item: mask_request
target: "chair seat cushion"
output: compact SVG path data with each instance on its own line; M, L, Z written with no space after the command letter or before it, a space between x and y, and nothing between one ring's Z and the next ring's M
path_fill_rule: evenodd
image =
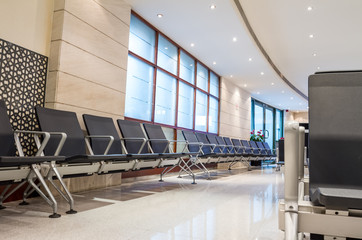
M40 163L54 161L59 162L63 162L65 159L65 157L59 156L28 156L24 157L10 156L3 156L1 157L0 158L0 167L8 167L21 166L34 164L38 164Z
M362 209L362 189L348 189L344 188L324 187L318 187L311 195L311 199L314 204L318 205L322 205L330 209L340 209L344 210L351 209Z
M130 160L135 159L131 156L129 156L125 154L111 154L109 155L77 155L69 157L66 158L65 162L70 163L91 163L103 161L123 161L127 162Z

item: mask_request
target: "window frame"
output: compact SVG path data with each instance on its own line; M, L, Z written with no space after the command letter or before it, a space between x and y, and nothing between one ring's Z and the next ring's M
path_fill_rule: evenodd
M166 127L176 129L174 130L180 129L191 130L197 132L204 132L218 135L220 127L220 92L221 94L220 85L220 76L214 71L207 66L207 65L200 61L187 51L148 22L138 14L132 10L130 15L133 15L149 27L155 31L155 45L154 62L150 62L150 61L140 56L128 49L128 55L138 59L154 68L153 83L152 109L151 116L151 121L133 118L125 116L124 118L128 120L132 120L144 123L148 123L160 125ZM155 111L156 89L157 72L158 70L176 79L176 101L175 118L174 125L169 125L161 123L155 122ZM179 127L178 124L179 88L180 82L181 82L193 88L194 95L193 104L193 121L192 128ZM158 57L158 48L159 36L161 36L172 44L177 48L177 71L176 75L157 65ZM196 112L196 91L200 91L207 95L207 102L206 127L206 131L201 131L195 130ZM185 80L180 77L181 51L186 54L194 60L194 84L191 83ZM217 99L218 103L218 124L216 133L209 132L209 117L210 101L210 97ZM207 80L207 91L197 87L197 65L199 64L206 68L208 73ZM210 82L211 71L218 79L219 83L218 92L218 97L210 93L210 88L211 80Z

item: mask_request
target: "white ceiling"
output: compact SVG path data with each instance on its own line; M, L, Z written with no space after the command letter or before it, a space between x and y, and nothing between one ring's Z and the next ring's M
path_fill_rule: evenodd
M278 76L260 51L250 34L233 0L154 0L150 1L140 0L125 0L131 5L133 10L221 76L230 80L250 93L253 97L278 108L302 111L307 111L307 101L290 87ZM307 96L308 76L317 71L362 69L362 0L272 0L239 0L252 28L260 42L274 63L286 78L298 89ZM217 5L214 10L209 9L212 4ZM156 17L159 13L163 14L162 18ZM309 6L313 7L311 11L306 10ZM232 41L235 36L237 41ZM311 33L314 37L310 38ZM191 47L192 42L195 46Z

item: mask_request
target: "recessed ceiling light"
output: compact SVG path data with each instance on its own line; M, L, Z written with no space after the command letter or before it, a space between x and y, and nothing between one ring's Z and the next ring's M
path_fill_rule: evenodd
M237 41L237 38L235 37L233 37L232 41L235 42Z
M260 93L261 92L257 92L258 96Z
M190 64L191 68L193 65L194 64Z
M211 11L212 10L216 9L216 5L214 4L213 3L210 7Z
M273 86L274 84L272 81L271 85Z
M317 67L318 71L320 68L321 67Z
M230 75L230 78L233 78L233 75Z
M262 75L264 75L264 72L259 73Z
M313 53L313 56L316 57L318 55L315 53Z
M299 111L296 112L299 113Z
M314 38L314 36L315 35L311 34L310 33L309 38Z
M168 50L168 47L165 47L165 50Z
M252 60L252 58L249 58L248 61L251 62Z
M283 104L278 104L278 106L281 106Z
M313 7L312 6L308 6L307 9L308 11L312 11L313 9Z
M157 14L158 19L159 18L162 18L163 16L163 14Z
M295 98L291 97L290 96L290 100L293 100Z
M216 62L214 60L213 65L216 65Z
M286 92L283 90L280 92L284 94Z
M309 109L309 106L307 106L307 109Z
M193 47L196 45L193 43L191 43L190 46Z
M242 85L245 87L247 87L247 84Z

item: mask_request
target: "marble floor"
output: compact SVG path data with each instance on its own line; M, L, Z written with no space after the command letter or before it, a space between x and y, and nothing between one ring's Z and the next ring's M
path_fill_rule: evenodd
M0 211L0 239L67 239L126 239L138 240L149 239L155 240L164 239L194 240L209 239L231 240L235 239L272 240L283 239L283 233L278 229L277 222L278 199L283 198L283 172L276 172L272 167L248 171L235 170L229 171L221 170L213 172L211 182L205 178L198 176L196 185L190 184L191 180L186 178L180 179L175 176L167 177L163 183L159 183L156 179L124 184L120 186L74 194L78 213L74 215L66 215L66 204L58 198L60 207L59 212L63 217L56 219L49 219L50 208L39 198L30 198L30 205L20 207L17 202L6 203L7 208Z

